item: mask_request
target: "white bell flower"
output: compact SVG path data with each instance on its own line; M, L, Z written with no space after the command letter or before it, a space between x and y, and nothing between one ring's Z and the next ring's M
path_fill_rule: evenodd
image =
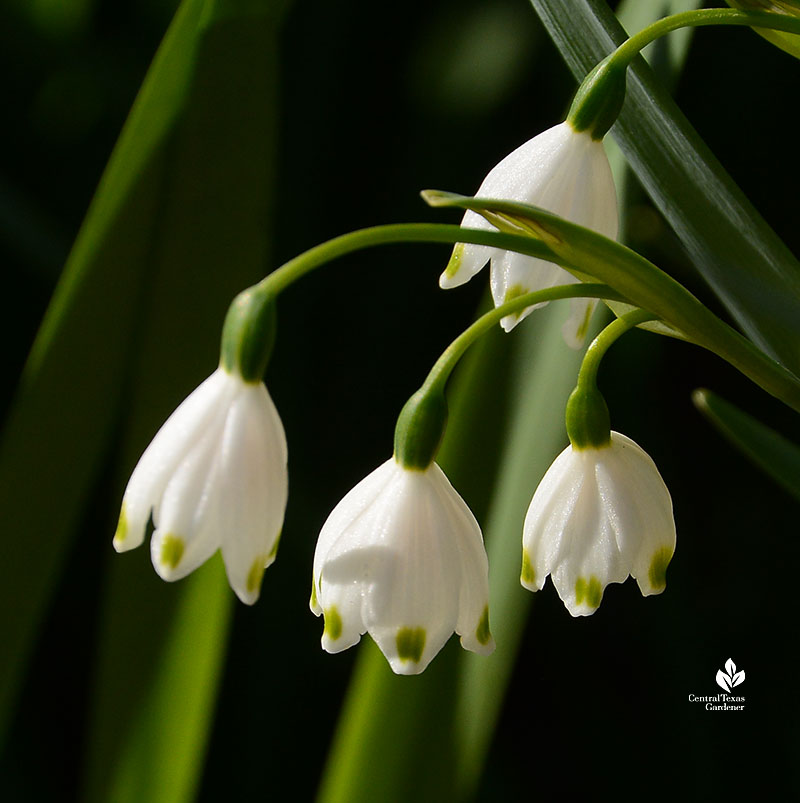
M670 494L652 459L632 439L612 431L610 444L604 447L577 449L570 445L559 455L538 486L527 513L523 531L522 585L532 591L541 589L549 573L563 603L573 616L588 615L598 609L606 584L624 581L629 574L635 578L643 595L662 593L666 585L666 571L675 549L676 533Z
M612 174L602 141L594 140L588 131L576 132L567 121L543 132L514 150L490 171L476 193L476 197L515 201L537 206L613 239L618 235L618 215L616 193ZM490 284L496 307L526 293L558 285L576 283L578 279L557 265L537 258L492 247L459 242L455 247L450 262L440 278L440 286L446 289L465 283L491 260ZM576 349L583 343L596 300L572 299L571 314L563 329L565 340ZM465 213L461 225L466 228L489 230L496 229L480 215L470 210ZM536 307L530 307L521 313L505 317L501 323L508 332Z
M346 495L329 516L320 533L314 558L311 609L316 615L325 614L322 648L334 654L356 644L364 632L369 632L397 674L421 673L454 631L460 635L463 648L487 655L495 649L488 622L488 564L480 528L472 513L435 462L423 470L405 468L393 457L370 474Z
M166 581L181 579L205 561L220 548L230 584L242 603L253 604L258 598L264 570L275 560L287 499L288 488L286 439L279 415L262 381L247 382L240 376L220 367L187 397L164 424L138 462L124 493L119 524L113 542L119 553L142 544L151 514L155 530L151 542L152 562L158 574Z

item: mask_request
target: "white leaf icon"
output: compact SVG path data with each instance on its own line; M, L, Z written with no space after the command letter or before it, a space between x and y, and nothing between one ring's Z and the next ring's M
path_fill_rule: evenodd
M732 677L736 674L736 667L734 663L730 657L725 664L725 669L728 675Z
M716 676L716 680L717 684L727 692L730 692L731 688L729 676L725 674L722 670L718 670Z
M739 671L738 673L734 674L731 680L731 686L734 687L740 685L745 679L745 671Z

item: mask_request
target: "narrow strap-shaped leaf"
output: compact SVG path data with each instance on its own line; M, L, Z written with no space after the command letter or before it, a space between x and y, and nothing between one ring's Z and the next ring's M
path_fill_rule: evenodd
M140 307L140 327L125 394L127 413L122 432L117 505L123 484L151 437L184 396L215 368L219 353L219 331L228 304L237 291L264 274L267 258L276 146L277 39L283 0L255 3L245 0L207 0L192 35L193 69L185 85L184 105L169 138L169 156L160 190L160 209L156 235L152 240L148 295ZM214 704L233 595L220 569L167 587L153 575L146 546L134 554L114 555L110 549L110 532L102 535L113 563L106 591L106 625L100 634L99 655L86 764L86 800L190 801L198 782Z
M447 646L421 676L411 679L394 675L381 652L371 640L359 647L360 653L331 746L317 799L318 803L371 803L375 801L415 801L429 803L453 799L454 774L452 724L455 660L453 645Z
M800 373L800 264L742 194L643 61L638 59L629 71L625 106L612 132L642 184L677 233L700 272L734 318L753 341L795 373ZM580 79L624 38L624 31L602 0L530 0L574 73Z
M117 565L112 571L103 627L103 649L97 676L96 705L90 750L90 771L82 800L122 803L179 803L193 799L202 775L202 761L209 734L224 658L233 596L227 584L221 559L217 556L186 580L181 588L158 588L146 555L141 555L138 573Z
M164 175L164 144L183 106L185 88L193 63L193 43L204 0L189 0L183 4L153 64L102 179L28 359L0 443L0 518L4 523L0 539L0 625L5 653L0 665L0 735L1 739L19 679L62 561L98 472L119 412L132 341L139 314L160 206L159 194Z
M635 304L659 318L669 328L663 332L687 339L716 353L770 393L800 412L800 379L755 346L746 338L715 315L692 294L667 274L635 252L610 239L558 217L542 209L514 202L460 196L429 190L424 192L425 201L435 206L453 206L477 211L498 228L516 231L527 231L546 240L559 255L563 265L581 279L592 277L608 285Z
M738 448L766 473L800 501L800 448L769 427L707 389L699 389L693 395L693 400L696 406L726 438Z

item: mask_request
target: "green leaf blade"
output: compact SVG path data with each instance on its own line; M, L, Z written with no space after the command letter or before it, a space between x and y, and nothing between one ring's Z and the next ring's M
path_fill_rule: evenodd
M800 448L769 427L707 389L699 389L693 393L693 402L700 412L719 430L721 434L792 495L800 501Z
M119 556L111 568L102 633L102 651L95 681L96 695L91 727L92 739L83 799L91 801L174 803L193 800L202 775L202 761L209 735L224 660L233 601L219 554L179 585L166 587L153 577L148 555L136 555L137 569L118 565Z
M741 328L758 346L798 375L800 371L800 264L743 195L643 61L639 59L630 67L625 105L612 133L645 189L681 239L698 270ZM624 38L624 32L605 4L592 0L571 0L566 14L563 0L531 0L576 78L580 79Z
M191 36L203 2L197 1L183 5L152 68L151 76L167 75L163 84L152 77L144 86L94 199L29 356L0 441L0 513L5 524L0 550L0 625L9 658L0 663L0 735L4 731L22 672L62 562L109 443L123 397L128 358L136 326L160 203L159 196L164 168L163 145L181 104L178 86L190 70L193 59ZM44 460L36 444L47 445Z
M237 0L184 0L163 41L101 181L31 355L0 445L0 507L7 527L0 542L1 628L9 657L0 664L0 719L8 718L63 562L87 506L117 508L124 483L149 440L183 397L217 366L219 332L227 305L236 292L266 272L276 144L277 33L285 2L254 3ZM111 564L105 596L105 627L99 634L84 770L86 800L192 800L200 779L227 638L233 597L218 563L175 586L165 586L153 575L146 546L132 556L112 555L113 512L108 514L109 531L87 534L89 548L104 548ZM103 498L91 498L101 486Z

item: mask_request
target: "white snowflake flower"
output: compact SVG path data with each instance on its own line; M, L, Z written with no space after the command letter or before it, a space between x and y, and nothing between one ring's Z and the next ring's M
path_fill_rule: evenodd
M616 193L612 173L602 142L592 138L589 131L576 132L567 121L543 132L514 150L490 171L476 193L476 197L508 200L537 206L613 239L618 235L618 215ZM450 262L440 278L440 286L446 289L465 283L477 273L491 260L491 288L496 307L526 293L558 285L577 283L578 279L557 265L529 256L492 247L459 242L455 247ZM563 329L565 340L576 349L583 343L596 299L572 299L571 314ZM494 230L493 226L476 212L466 211L461 225L466 228ZM520 313L505 317L501 323L508 332L536 307L530 307Z
M330 515L320 533L314 559L311 610L326 617L321 646L329 652L339 652L357 643L364 632L369 632L397 674L421 673L454 631L460 635L463 648L486 655L495 649L488 622L488 564L480 528L472 513L435 462L423 470L405 468L393 457L366 477L342 499Z
M571 445L561 453L549 469L535 492L524 523L521 584L533 592L541 589L549 573L563 603L573 616L588 615L598 609L606 584L624 581L630 575L636 579L643 596L661 593L666 585L666 571L675 549L676 533L670 494L652 459L632 439L612 431L610 443L604 447L576 449Z
M286 437L279 416L263 382L246 382L240 375L220 367L187 397L164 424L138 462L124 494L119 524L113 542L119 553L142 544L151 514L154 527L150 551L155 569L164 580L173 581L186 576L220 548L230 584L242 603L253 604L258 598L264 571L275 559L287 501L288 486Z

